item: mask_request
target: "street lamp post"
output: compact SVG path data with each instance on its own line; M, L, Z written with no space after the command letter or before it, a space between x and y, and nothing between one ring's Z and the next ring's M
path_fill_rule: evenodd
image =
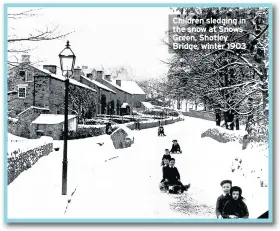
M75 55L71 49L69 43L69 41L67 41L66 46L59 55L62 73L63 76L65 76L65 101L64 122L64 143L62 167L62 195L67 195L67 168L68 166L67 151L68 127L68 101L69 81L69 77L71 77L74 73L74 68L76 56Z

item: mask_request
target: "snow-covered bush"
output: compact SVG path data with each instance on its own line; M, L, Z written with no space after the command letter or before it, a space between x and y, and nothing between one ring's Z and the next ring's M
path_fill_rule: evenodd
M237 141L240 143L244 142L243 141L243 137L245 134L245 132L241 131L237 131L227 130L223 128L219 127L215 128L211 128L201 134L201 138L208 137L209 137L219 142L224 143Z

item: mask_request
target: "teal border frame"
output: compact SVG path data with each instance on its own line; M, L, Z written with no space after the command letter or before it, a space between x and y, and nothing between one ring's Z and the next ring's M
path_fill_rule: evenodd
M222 4L214 3L210 4L206 3L5 3L4 6L4 79L4 112L4 156L3 154L4 162L4 222L7 223L222 223L273 223L274 212L273 203L273 187L274 189L273 180L273 8L272 4L252 4L228 3ZM185 218L155 219L148 218L134 219L115 219L111 218L101 219L37 219L9 219L7 211L7 156L7 108L7 38L8 34L7 27L8 22L7 18L8 14L8 9L14 7L116 7L120 8L125 7L141 7L148 8L155 7L159 8L166 7L265 7L269 8L269 135L269 182L268 186L269 190L269 219L240 219L236 220L218 219L189 219Z

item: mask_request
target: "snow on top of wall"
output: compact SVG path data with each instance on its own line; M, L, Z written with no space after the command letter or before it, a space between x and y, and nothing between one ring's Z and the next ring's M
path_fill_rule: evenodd
M50 114L41 114L40 116L35 119L32 123L33 124L59 124L63 122L64 122L64 115ZM72 119L78 116L76 115L68 115L68 120Z
M27 139L19 137L20 138L16 137L17 141L14 140L9 140L9 138L8 139L8 157L17 157L20 153L25 152L32 149L36 148L49 143L52 143L53 141L52 137L50 137L42 136L41 138L37 139ZM8 135L8 138L10 135L11 139L14 139L13 136L12 137L11 135L12 134ZM17 142L18 141L20 142Z

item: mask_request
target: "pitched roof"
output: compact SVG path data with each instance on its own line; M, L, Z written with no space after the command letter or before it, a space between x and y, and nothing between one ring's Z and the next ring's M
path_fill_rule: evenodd
M107 80L103 78L104 81L110 84L119 90L127 93L132 95L134 94L129 91L124 89L115 83L113 82L107 81Z
M155 107L149 102L141 102L144 106L145 107L149 109L151 109Z
M65 77L61 75L54 74L45 69L41 68L35 67L37 69L49 75L51 76L49 77L52 77L61 81L65 81ZM74 79L70 78L69 81L71 84L85 88L93 91L96 92L96 90L82 83L81 83Z
M41 114L31 123L34 124L59 124L63 122L64 122L64 115L56 114ZM72 119L73 118L77 117L77 115L68 115L68 120Z
M134 81L126 80L121 80L121 88L133 94L145 94L145 93L141 87Z
M86 77L81 75L81 77L82 77L86 79L94 84L99 87L103 89L111 92L115 94L116 94L116 92L106 86L99 82L95 80L92 80Z

